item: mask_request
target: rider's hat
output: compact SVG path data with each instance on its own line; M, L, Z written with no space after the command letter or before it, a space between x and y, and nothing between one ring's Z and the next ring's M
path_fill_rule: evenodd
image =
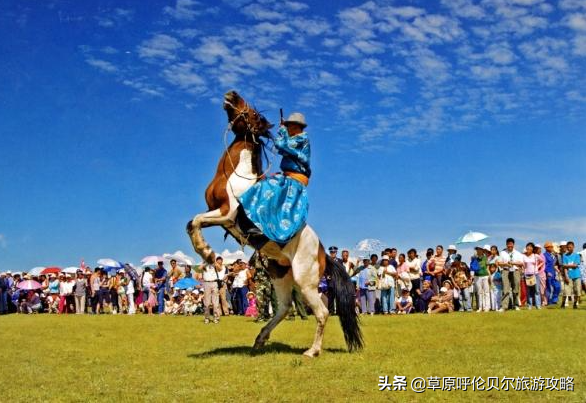
M294 112L285 120L284 124L287 125L291 123L294 123L300 125L303 129L307 126L304 115L298 112Z

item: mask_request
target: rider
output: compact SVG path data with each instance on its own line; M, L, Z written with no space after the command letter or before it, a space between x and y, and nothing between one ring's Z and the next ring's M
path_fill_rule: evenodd
M281 124L274 142L278 153L283 157L280 166L282 173L271 176L258 182L245 192L239 199L246 215L257 228L249 229L247 234L256 235L260 232L271 240L281 244L287 243L305 224L308 212L307 187L311 173L310 164L310 146L308 137L304 130L307 125L303 114L297 112L291 114L286 121L281 120Z

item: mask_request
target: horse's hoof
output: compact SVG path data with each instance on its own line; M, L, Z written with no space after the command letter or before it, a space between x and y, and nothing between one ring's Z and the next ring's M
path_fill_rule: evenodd
M255 340L255 344L254 342L253 348L254 350L258 350L264 347L266 342L266 340L261 339L260 336L256 336L258 337Z
M311 348L307 350L302 354L305 356L310 358L314 358L319 356L320 352L319 350L315 350L312 348Z

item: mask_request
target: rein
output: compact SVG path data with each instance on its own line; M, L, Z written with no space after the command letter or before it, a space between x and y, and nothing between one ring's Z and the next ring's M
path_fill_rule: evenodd
M250 109L246 102L246 108L242 110L235 116L233 120L228 123L223 135L225 150L226 153L234 174L239 177L248 180L257 180L265 176L270 170L272 166L272 162L269 158L266 151L266 144L260 140L255 139L256 130L250 125L247 115ZM243 118L247 126L248 131L253 135L252 142L256 145L260 144L261 152L264 156L268 166L266 170L261 175L257 175L254 177L248 177L241 175L236 172L236 167L232 159L229 151L229 147L227 139L228 134L231 130L233 125L239 118ZM223 101L235 110L238 110L232 104L227 101ZM247 141L247 135L244 138L245 144ZM224 175L227 176L227 175L224 171ZM262 160L261 165L262 167Z

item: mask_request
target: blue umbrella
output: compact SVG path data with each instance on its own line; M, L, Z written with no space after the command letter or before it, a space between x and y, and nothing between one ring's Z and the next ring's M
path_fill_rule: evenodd
M178 289L182 289L193 288L200 284L198 281L192 278L184 278L180 280L173 286Z

